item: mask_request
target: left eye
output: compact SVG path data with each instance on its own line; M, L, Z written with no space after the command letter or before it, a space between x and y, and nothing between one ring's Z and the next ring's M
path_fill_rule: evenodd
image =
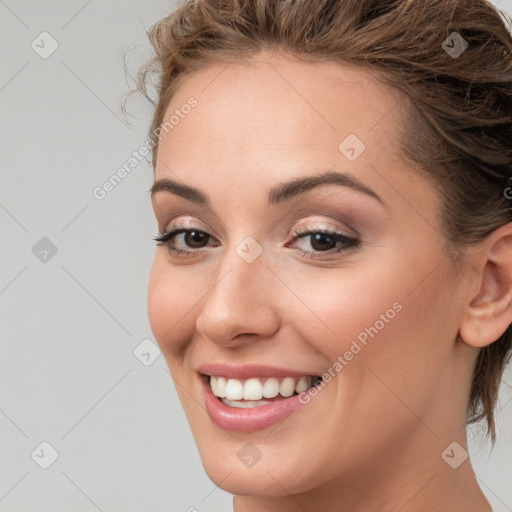
M309 246L313 248L313 251L306 250L303 248L299 248L299 251L303 253L310 253L310 256L315 256L319 253L334 252L341 252L358 246L360 242L356 239L348 236L341 233L328 231L309 231L296 233L292 241L303 239L305 241L309 236Z

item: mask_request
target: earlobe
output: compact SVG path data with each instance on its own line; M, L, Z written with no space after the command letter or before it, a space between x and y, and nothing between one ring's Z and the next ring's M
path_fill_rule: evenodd
M512 221L496 230L483 242L481 256L473 270L479 273L479 282L480 286L477 295L472 298L468 304L461 323L459 334L463 341L469 345L476 347L482 347L490 344L497 340L512 323Z

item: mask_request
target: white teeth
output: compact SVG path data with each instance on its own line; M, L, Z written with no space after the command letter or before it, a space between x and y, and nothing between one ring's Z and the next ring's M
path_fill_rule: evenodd
M241 400L243 397L243 391L244 387L241 381L236 379L228 379L225 390L225 397L230 400Z
M282 396L287 397L292 396L295 390L295 379L291 377L286 377L281 383L279 388L279 392Z
M225 404L232 407L241 408L252 408L271 403L270 401L264 400L247 400L241 401L235 400L233 401L223 397L222 402Z
M278 395L279 391L279 383L277 379L275 378L268 378L263 385L263 392L262 390L263 397L268 398L273 398Z
M218 397L227 399L227 401L236 401L243 400L263 406L262 402L269 403L261 398L274 398L279 394L284 397L289 397L295 393L302 393L312 386L313 378L304 376L299 378L287 377L281 380L274 377L266 378L251 378L243 381L238 379L227 379L223 377L210 376L210 384L213 394Z
M243 400L260 400L263 395L263 390L262 385L258 378L251 378L246 381L243 388Z
M212 391L212 393L216 396L220 396L218 392L218 378L213 378L213 376L210 380L210 384Z
M217 384L217 393L214 392L215 395L219 397L225 397L226 395L226 386L227 382L225 378L223 377L218 377L214 378L212 377L211 381L215 380Z
M301 378L300 378L295 387L295 391L299 394L307 390L311 385L311 378L303 377Z

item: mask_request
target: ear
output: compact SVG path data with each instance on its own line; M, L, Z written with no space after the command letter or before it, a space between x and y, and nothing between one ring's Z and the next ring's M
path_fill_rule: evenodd
M471 298L462 319L459 333L462 340L470 346L483 347L494 342L502 335L512 322L512 221L491 233L482 243L474 269L478 274L479 291L476 296Z

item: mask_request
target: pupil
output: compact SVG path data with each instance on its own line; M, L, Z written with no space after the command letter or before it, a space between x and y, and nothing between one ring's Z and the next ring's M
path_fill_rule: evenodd
M332 248L333 242L330 236L322 233L318 233L314 235L313 234L311 242L312 247L316 250L328 250Z
M193 248L202 247L206 244L202 244L201 242L206 241L206 236L204 233L197 231L190 231L186 233L185 234L185 241L188 245L192 247ZM195 244L199 244L197 246L193 245Z

